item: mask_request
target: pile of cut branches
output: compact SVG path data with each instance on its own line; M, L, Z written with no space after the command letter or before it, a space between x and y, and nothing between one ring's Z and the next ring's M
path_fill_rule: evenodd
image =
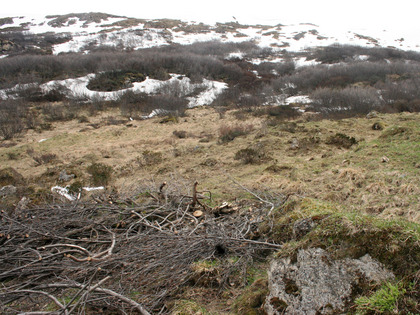
M71 203L55 204L20 210L16 209L13 213L2 212L0 220L0 312L6 314L75 314L87 312L138 313L143 314L168 312L165 303L192 280L194 272L191 267L195 262L232 256L240 258L224 268L217 285L221 288L228 284L230 275L239 270L245 270L252 262L265 256L280 245L268 242L258 235L257 228L275 202L282 203L282 198L266 202L262 199L246 206L224 204L217 207L210 207L198 197L195 183L192 197L165 194L162 187L140 203L133 198L96 199L96 203Z

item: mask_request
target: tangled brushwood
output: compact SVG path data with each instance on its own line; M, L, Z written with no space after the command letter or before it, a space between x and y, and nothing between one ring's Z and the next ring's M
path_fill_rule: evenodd
M218 275L217 287L221 289L228 285L233 274L243 273L253 263L281 246L256 236L257 226L265 218L267 210L284 202L284 196L271 199L261 198L252 204L252 212L249 203L245 206L224 204L213 207L208 206L211 202L199 196L195 182L192 196L165 194L165 182L157 192L143 192L141 200L113 195L95 199L95 203L76 203L57 204L29 209L17 209L12 213L2 212L0 224L0 281L2 285L0 292L0 312L4 314L14 314L22 312L26 314L73 314L102 312L116 314L134 314L165 313L169 311L167 302L193 281L198 281L193 265L204 260L218 260L225 264ZM222 257L238 257L230 262Z

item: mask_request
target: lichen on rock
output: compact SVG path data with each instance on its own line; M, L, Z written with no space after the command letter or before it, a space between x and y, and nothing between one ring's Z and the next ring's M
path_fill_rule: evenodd
M297 255L297 262L292 262L291 258L272 260L268 273L269 291L265 304L265 309L268 314L328 314L345 311L346 305L351 298L353 291L359 284L369 282L378 283L395 277L393 273L387 270L379 263L371 258L368 254L358 259L333 260L327 252L320 248L312 248L305 250L300 250Z

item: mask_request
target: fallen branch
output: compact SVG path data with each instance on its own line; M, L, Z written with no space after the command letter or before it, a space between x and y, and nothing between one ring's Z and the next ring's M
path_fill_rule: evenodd
M37 294L43 295L47 297L53 301L61 310L65 311L64 313L65 315L69 314L65 310L65 307L57 298L50 294L44 291L33 290L29 290L23 289L25 290L16 290L8 293L11 294L18 294L22 293ZM31 313L20 313L23 314L34 314L33 312Z
M232 177L228 174L227 176L237 185L243 189L247 192L249 193L262 202L263 202L271 206L270 211L269 209L268 215L270 215L272 211L273 211L275 207L274 203L271 202L262 198L258 195L253 192L238 182Z
M150 315L150 314L142 305L131 299L112 290L99 287L95 285L94 287L90 288L90 291L98 292L106 294L115 297L137 309L142 315ZM39 287L41 288L84 288L86 287L82 284L75 282L71 282L73 283L58 283L43 285ZM101 283L110 278L108 277L101 281Z

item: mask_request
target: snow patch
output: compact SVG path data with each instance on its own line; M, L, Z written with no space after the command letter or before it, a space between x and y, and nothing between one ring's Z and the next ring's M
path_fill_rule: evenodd
M307 104L312 102L312 100L308 97L310 96L304 95L300 95L296 96L292 96L285 99L285 103L289 105L290 104L298 103L301 104Z
M228 88L228 87L227 83L226 83L215 81L208 80L204 79L202 84L199 85L206 88L203 92L199 93L196 97L192 97L188 98L190 100L188 106L190 108L201 106L210 105L217 97L219 95L226 89Z
M233 52L229 54L225 59L230 60L234 59L238 59L242 60L244 57L244 53L240 52Z
M76 196L70 193L69 190L69 186L64 187L58 186L53 186L51 189L52 192L60 195L70 201L74 201L80 199L81 196L80 193ZM83 187L82 189L88 192L93 191L102 190L106 189L102 186L98 186L100 187Z
M307 60L307 58L306 57L302 57L300 58L294 58L295 67L298 68L308 66L314 66L319 64L322 63L315 60Z
M64 187L58 186L53 186L51 189L52 192L55 193L56 193L62 196L68 200L70 201L74 201L77 200L77 197L69 193L68 186Z

